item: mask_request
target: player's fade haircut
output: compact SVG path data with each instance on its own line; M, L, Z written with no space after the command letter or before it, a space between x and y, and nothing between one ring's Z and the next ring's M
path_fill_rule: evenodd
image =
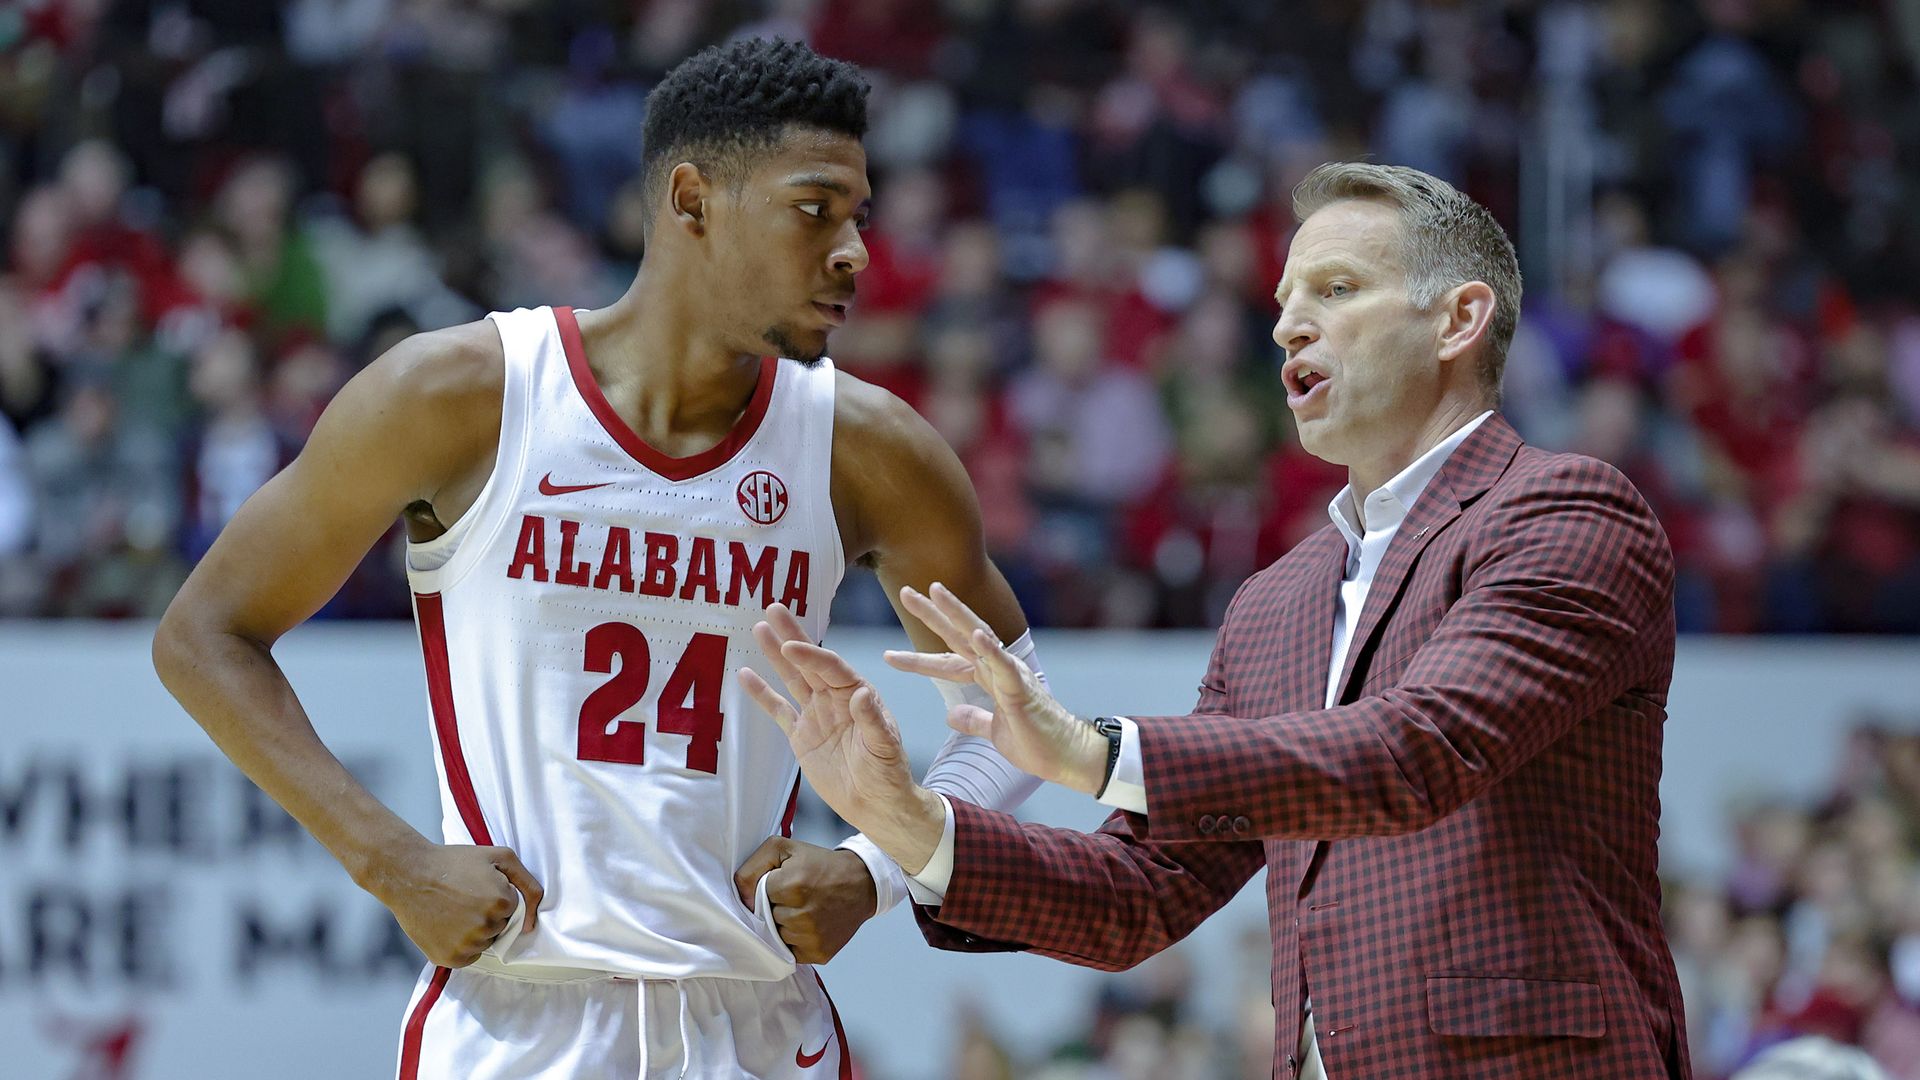
M1297 221L1337 201L1357 199L1385 202L1397 208L1402 225L1401 255L1407 271L1406 286L1410 302L1420 309L1430 309L1446 291L1475 280L1490 286L1496 301L1479 374L1490 401L1497 405L1507 353L1516 329L1522 293L1522 281L1515 250L1505 231L1486 209L1442 179L1412 168L1360 162L1329 162L1314 169L1295 188L1292 201Z
M680 63L649 93L643 132L642 174L648 236L671 169L680 162L692 162L707 176L734 189L744 182L753 156L775 147L789 126L811 127L862 139L867 129L866 101L870 86L854 65L818 55L805 43L781 39L747 38L703 49Z

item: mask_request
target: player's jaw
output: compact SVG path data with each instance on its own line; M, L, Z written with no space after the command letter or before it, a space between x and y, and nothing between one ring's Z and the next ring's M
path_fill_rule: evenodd
M810 298L798 318L773 323L762 334L764 340L783 356L809 364L817 363L825 354L827 340L833 330L844 324L853 301L852 289L826 291Z
M762 333L762 339L779 356L797 361L810 367L818 364L826 354L826 344L829 331L827 327L798 325L793 323L779 323L768 327Z

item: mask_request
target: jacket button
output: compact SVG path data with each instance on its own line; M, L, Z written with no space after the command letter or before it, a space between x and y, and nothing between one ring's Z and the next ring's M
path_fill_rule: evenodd
M1298 1071L1298 1064L1296 1056L1290 1054L1286 1059L1286 1066L1289 1073L1297 1075Z
M1231 825L1232 831L1237 834L1243 834L1249 832L1251 827L1251 822L1249 818L1245 816L1237 816L1233 818Z
M1214 833L1218 824L1218 819L1213 815L1202 815L1197 822L1197 828L1204 835L1210 835Z

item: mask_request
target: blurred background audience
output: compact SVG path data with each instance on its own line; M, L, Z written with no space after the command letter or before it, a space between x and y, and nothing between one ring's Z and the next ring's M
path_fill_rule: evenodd
M1889 0L1194 0L16 0L0 8L0 616L152 617L241 502L298 451L319 412L345 379L407 334L522 305L603 305L623 292L642 254L639 137L648 88L693 49L740 34L792 35L863 66L874 84L869 151L877 201L854 317L834 341L836 362L913 403L957 449L979 488L990 546L1037 626L1211 627L1242 579L1318 527L1345 475L1299 449L1279 385L1271 296L1292 230L1291 185L1321 160L1366 157L1437 172L1491 208L1515 236L1528 286L1503 409L1529 440L1611 460L1637 484L1664 521L1678 558L1680 627L1692 633L1920 633L1920 4ZM1721 880L1673 881L1668 908L1700 1076L1784 1077L1805 1061L1868 1077L1844 1048L1860 1047L1897 1080L1920 1080L1920 736L1920 718L1863 719L1830 795L1810 805L1763 798L1738 813L1735 867ZM1014 1061L977 1014L961 1015L957 1078L1264 1077L1271 1025L1261 945L1230 1017L1192 1015L1192 974L1178 952L1110 983L1080 1031L1044 1061ZM396 531L322 614L350 619L408 616ZM892 622L876 584L856 578L836 605L842 622Z
M150 616L245 495L287 460L340 382L405 334L520 305L605 303L622 292L642 252L638 137L649 85L689 51L736 34L787 34L864 65L874 83L872 263L835 359L922 409L963 455L983 495L993 551L1040 626L1210 626L1245 575L1318 526L1343 476L1299 451L1278 384L1271 297L1293 224L1287 192L1313 163L1361 155L1436 171L1491 207L1516 236L1529 286L1505 409L1528 439L1607 458L1632 476L1666 522L1681 566L1680 625L1691 633L1920 633L1920 103L1915 6L1869 0L1667 0L1157 4L1117 0L284 0L23 0L0 14L0 615ZM404 617L394 537L327 614ZM856 582L839 605L843 621L890 619L871 581Z

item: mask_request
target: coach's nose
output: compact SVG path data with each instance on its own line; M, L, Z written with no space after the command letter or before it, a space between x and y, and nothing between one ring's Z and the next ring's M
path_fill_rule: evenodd
M1272 334L1273 341L1290 356L1318 338L1317 326L1303 309L1306 305L1296 305L1283 310L1276 322Z

